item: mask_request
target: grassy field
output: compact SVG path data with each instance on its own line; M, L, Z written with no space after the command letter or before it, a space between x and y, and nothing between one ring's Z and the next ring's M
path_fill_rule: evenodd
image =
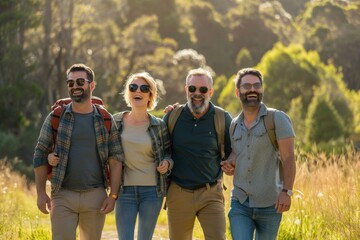
M345 240L360 239L360 153L356 153L349 149L344 155L311 154L298 152L297 157L297 175L294 189L293 204L291 210L284 214L279 233L278 239L304 239ZM24 178L12 172L5 166L0 164L0 240L45 239L51 239L49 215L45 215L37 210L34 186L27 184ZM154 239L168 239L166 211L162 210L155 230ZM117 239L114 214L112 213L107 216L104 232L104 239ZM228 210L232 181L230 177L225 177L225 182L228 188L225 192L226 200L226 213ZM203 239L202 232L197 222L194 232L194 239ZM227 235L228 239L232 239L228 228Z

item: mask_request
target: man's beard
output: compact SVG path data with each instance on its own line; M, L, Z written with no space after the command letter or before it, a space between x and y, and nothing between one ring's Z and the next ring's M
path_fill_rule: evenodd
M245 94L240 93L240 100L243 106L243 108L258 108L261 104L263 98L263 94L262 93L254 92L249 92ZM256 94L257 96L257 98L255 99L249 99L246 97L250 94Z
M192 112L196 114L200 114L204 112L207 108L209 105L210 99L207 99L205 96L201 95L197 95L195 94L191 96L187 96L188 104L189 107ZM201 98L202 100L203 101L199 104L195 103L195 102L194 98L198 98L197 99Z
M75 89L73 89L69 91L69 94L72 101L79 103L81 103L85 101L90 98L90 88L84 89L86 90L79 88ZM73 92L76 91L80 91L83 93L79 95L74 95Z

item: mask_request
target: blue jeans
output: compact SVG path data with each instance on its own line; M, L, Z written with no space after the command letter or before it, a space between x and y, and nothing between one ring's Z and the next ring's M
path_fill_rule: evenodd
M118 235L120 240L130 240L134 239L134 231L137 217L138 215L138 240L151 240L162 205L163 197L157 197L156 186L125 186L121 191L118 200L116 201L115 212L116 223Z
M232 238L235 240L252 240L255 232L255 240L269 240L276 239L282 216L282 214L276 212L275 205L269 207L261 208L253 208L249 207L249 202L248 198L242 205L237 199L231 199L231 205L230 210L228 214L229 219Z

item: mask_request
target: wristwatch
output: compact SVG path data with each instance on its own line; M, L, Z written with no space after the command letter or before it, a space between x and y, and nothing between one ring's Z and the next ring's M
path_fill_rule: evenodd
M286 192L289 197L290 195L290 198L293 194L292 190L288 189L282 189L282 192Z
M118 199L118 195L116 194L111 194L110 197L116 200Z

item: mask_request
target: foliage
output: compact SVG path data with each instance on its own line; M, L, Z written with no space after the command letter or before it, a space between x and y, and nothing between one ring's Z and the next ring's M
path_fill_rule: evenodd
M267 27L264 20L260 17L261 15L259 7L261 1L257 0L258 1L249 1L245 4L240 4L236 7L230 9L227 15L227 20L229 24L229 30L232 40L232 57L235 62L236 55L241 49L245 48L250 51L256 64L260 60L263 54L273 47L273 44L278 41L278 37L274 34L271 28Z
M318 55L314 52L306 52L301 46L293 45L286 47L281 44L276 44L272 50L266 53L257 67L261 70L264 76L264 101L268 106L277 108L285 111L289 110L291 99L296 98L301 96L304 109L305 113L313 95L312 88L320 84L320 77L317 69L321 66Z
M318 143L322 142L326 142L332 140L336 140L341 139L344 134L344 123L341 119L338 113L334 107L331 100L325 92L320 89L315 94L313 99L309 107L308 114L306 120L306 129L305 138L307 143L314 142ZM331 131L328 130L331 129Z
M39 210L37 210L36 201L34 194L34 188L27 185L25 178L14 172L8 166L4 164L4 158L0 162L0 186L1 190L0 197L1 204L0 211L0 219L1 223L0 228L0 239L6 239L10 240L21 239L33 239L46 240L51 238L50 229L48 219L43 215L39 215Z
M233 117L239 114L241 110L241 104L240 99L236 97L235 92L235 85L233 80L235 77L236 76L232 76L228 81L226 85L222 91L218 99L218 102L220 106L227 106L226 109Z
M314 1L309 4L305 12L303 17L299 23L300 28L303 30L302 34L305 38L304 41L306 49L312 49L318 51L319 54L324 62L331 61L336 65L342 67L345 80L352 89L359 89L360 85L359 81L360 75L356 69L351 67L352 63L359 62L360 51L358 47L360 36L358 29L360 25L358 21L354 21L353 17L355 16L360 17L357 13L359 10L359 4L352 3L351 1L328 1Z
M303 130L305 129L305 124L303 119L304 119L302 99L301 97L298 97L291 100L290 107L289 111L287 113L290 118L292 122L292 126L293 126L296 137L296 145L301 145L301 146L305 144L305 134Z
M0 140L0 156L18 156L26 164L30 164L37 133L54 100L68 95L64 81L66 69L73 63L83 62L95 69L97 86L93 94L103 98L111 113L127 109L120 94L127 76L136 72L147 71L156 79L161 90L158 108L160 112L168 104L186 101L184 90L184 79L191 68L204 67L211 71L215 79L215 93L212 100L235 115L241 110L240 104L233 91L231 76L245 66L255 66L264 72L265 88L264 102L270 106L294 113L298 137L304 133L304 121L310 103L314 95L314 87L326 88L335 109L346 127L341 141L344 145L350 139L357 143L360 139L359 80L360 74L357 70L359 65L360 19L360 1L310 0L263 1L259 0L205 0L193 1L171 0L166 1L156 0L63 1L45 0L13 1L5 0L0 2L0 110L1 114L0 133L4 138ZM301 103L302 109L296 116L294 108ZM324 143L331 147L334 142Z
M211 4L204 1L195 1L193 5L189 8L189 16L192 22L196 39L195 49L199 52L203 54L208 60L208 64L217 72L228 74L233 68L233 62L230 55L231 51L229 44L228 30L225 27L220 15L216 12L214 8ZM211 39L215 40L217 41L208 41Z
M219 76L214 79L214 86L213 84L214 92L212 97L211 100L215 105L219 105L219 101L218 103L219 97L224 88L227 84L228 79L223 75Z
M298 15L303 11L305 10L305 3L308 1L304 0L280 0L278 1L282 4L283 8L293 16L297 16Z
M253 67L254 65L254 60L252 58L251 54L249 50L245 48L244 48L240 50L236 58L236 62L235 60L236 65L239 69L249 67Z

